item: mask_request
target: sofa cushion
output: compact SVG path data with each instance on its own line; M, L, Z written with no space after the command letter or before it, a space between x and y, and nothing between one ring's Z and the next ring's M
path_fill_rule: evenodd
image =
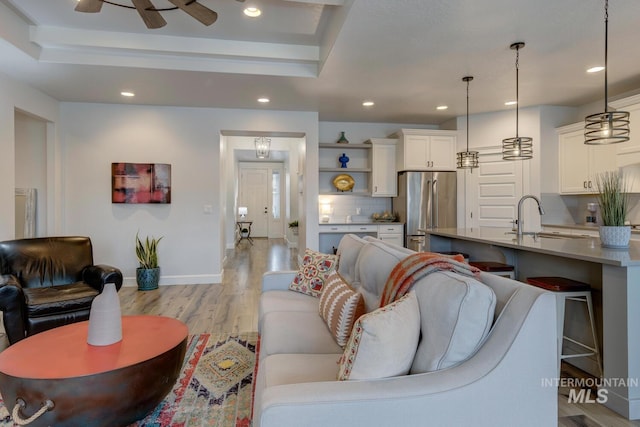
M336 269L337 265L338 257L335 255L320 253L307 248L304 255L303 260L294 279L290 285L289 289L294 291L299 292L316 297L319 297L323 286L329 274Z
M259 306L258 331L262 331L262 324L265 314L272 312L283 311L300 311L305 312L318 313L319 308L319 299L308 295L297 292L293 292L289 290L273 290L262 293L260 297Z
M361 249L368 241L353 234L346 234L341 239L337 249L338 263L338 271L345 281L353 286L360 281L356 272L356 261Z
M451 272L434 272L420 280L412 287L417 297L420 309L421 339L411 369L411 373L421 373L448 368L465 360L475 353L487 335L493 322L496 300L495 294L491 288L476 279Z
M259 367L260 375L264 375L264 385L268 387L291 384L295 384L326 381L335 381L338 368L337 362L341 355L334 354L275 354L268 357L262 361Z
M365 313L364 302L361 294L353 290L337 272L333 272L324 287L320 297L319 308L319 312L336 341L337 344L344 348L351 333L355 320Z
M356 322L339 364L338 380L383 378L408 374L411 366L418 342L420 331L420 315L417 298L414 292L410 292L396 301L360 317Z
M357 290L363 294L365 302L366 311L369 312L378 308L382 291L389 275L398 262L415 252L405 248L394 248L384 243L371 241L362 248L359 254L356 264L357 274L359 277L359 282Z
M272 354L298 353L309 354L325 354L330 353L341 354L343 350L335 341L319 314L315 312L273 312L265 314L263 319L261 339L260 359Z

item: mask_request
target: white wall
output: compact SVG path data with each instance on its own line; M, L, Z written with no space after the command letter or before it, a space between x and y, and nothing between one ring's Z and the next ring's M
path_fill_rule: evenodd
M16 110L15 117L15 164L16 168L15 179L15 187L20 188L36 188L36 236L46 236L47 213L47 122Z
M15 109L26 112L47 122L46 136L47 140L47 162L48 166L47 177L49 184L47 202L48 222L51 233L59 230L56 224L60 216L59 206L55 205L53 194L57 191L58 178L55 174L54 170L59 158L59 147L56 136L56 124L58 120L58 102L43 93L0 73L0 128L0 184L0 240L14 239L15 233L15 195L16 179L15 156Z
M117 266L122 270L127 283L133 283L137 264L134 251L134 236L138 230L143 235L165 236L159 247L161 271L161 284L220 282L224 253L224 219L228 209L224 183L230 166L221 161L221 153L229 150L228 146L220 146L221 132L226 130L247 131L299 132L308 135L307 144L317 144L317 113L307 113L199 108L161 107L73 103L61 103L60 139L64 150L64 229L67 234L89 235L93 240L95 261ZM170 163L172 167L172 203L164 205L139 205L111 204L111 162L154 163ZM204 204L214 206L211 214L203 213Z

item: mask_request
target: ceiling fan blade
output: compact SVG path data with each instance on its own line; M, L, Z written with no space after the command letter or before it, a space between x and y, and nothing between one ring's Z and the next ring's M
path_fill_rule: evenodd
M203 24L207 26L211 25L216 21L218 16L216 12L200 4L196 1L186 0L168 0L173 4L184 11Z
M80 0L77 4L74 10L80 12L92 13L96 13L100 12L103 4L103 0Z
M160 28L166 25L166 22L159 12L155 8L150 0L132 0L133 3L148 29L155 29Z

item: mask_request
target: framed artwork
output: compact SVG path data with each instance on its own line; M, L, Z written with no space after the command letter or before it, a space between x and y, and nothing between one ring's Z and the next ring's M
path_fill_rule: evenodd
M171 164L133 163L112 163L112 203L157 203L164 204L171 203Z

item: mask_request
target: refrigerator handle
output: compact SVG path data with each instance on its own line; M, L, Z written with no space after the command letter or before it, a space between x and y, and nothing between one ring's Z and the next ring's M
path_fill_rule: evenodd
M425 225L427 229L433 228L433 205L432 207L433 199L433 194L432 192L433 188L432 181L428 179L426 186L426 190L428 193L426 198L425 198L423 203L425 203L424 209L427 216L426 220L427 220Z
M432 183L432 197L433 203L432 210L433 208L432 217L432 228L437 228L439 224L438 211L439 211L438 206L438 196L437 179L434 179Z

